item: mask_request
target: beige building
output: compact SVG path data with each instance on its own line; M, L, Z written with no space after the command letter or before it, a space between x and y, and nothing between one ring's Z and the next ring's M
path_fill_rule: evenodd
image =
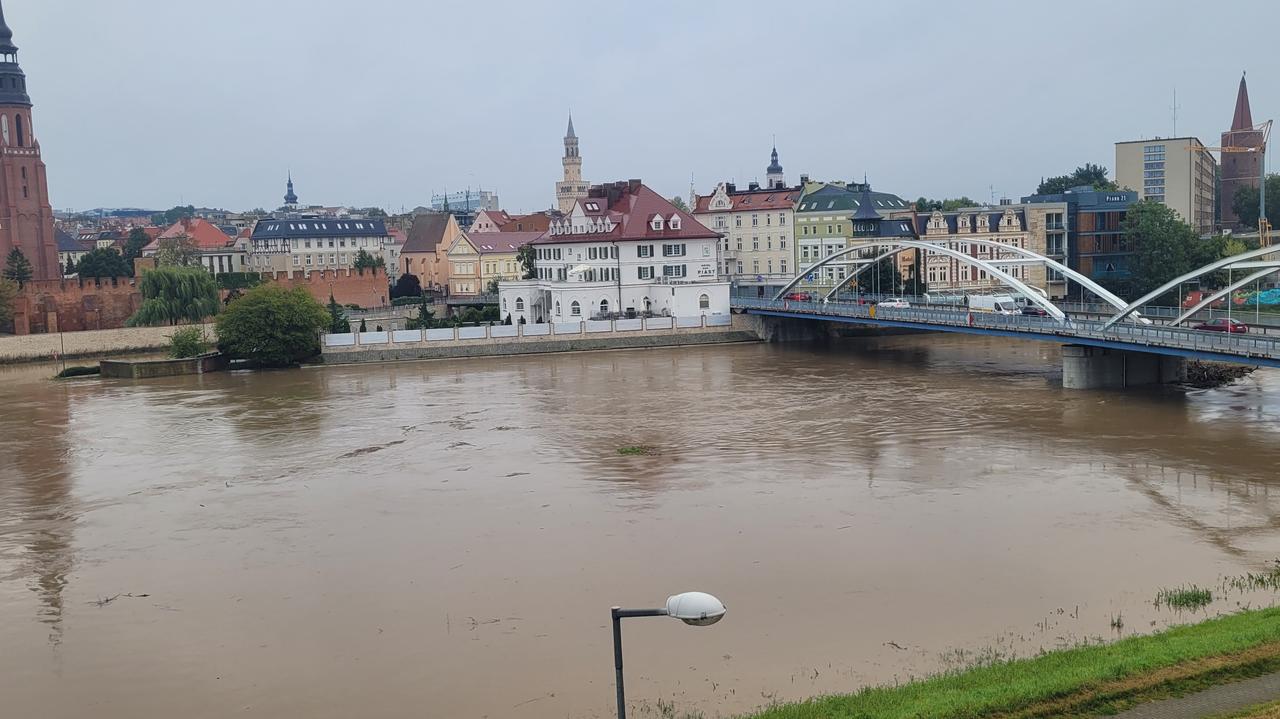
M776 187L772 189L761 189L755 182L743 191L731 183L719 183L711 196L695 196L692 204L694 217L701 223L721 235L721 265L717 273L728 280L752 284L758 281L775 284L790 279L796 271L794 263L793 213L801 188Z
M387 268L396 268L398 248L382 220L361 218L349 219L271 217L258 220L247 243L247 270L255 272L305 271L353 268L359 253L363 251L375 259L381 258Z
M917 232L921 240L942 243L949 248L980 259L995 262L999 268L1033 287L1043 289L1052 299L1066 296L1065 278L1042 265L1030 264L1000 266L998 260L1018 256L971 240L982 240L1027 249L1066 263L1067 247L1067 203L1031 203L1020 205L1002 205L994 207L966 208L950 212L937 211L916 216ZM943 254L925 253L923 276L931 294L1005 291L1005 285L982 270Z
M1193 137L1161 138L1116 143L1116 178L1118 185L1139 191L1139 198L1161 202L1175 211L1201 235L1213 233L1215 221L1217 162L1198 139Z
M563 177L561 181L556 183L556 198L559 211L566 214L572 210L576 201L586 197L588 193L589 185L582 177L582 159L580 155L579 143L570 115L568 123L567 132L564 138L564 155L562 159Z
M486 294L492 282L513 281L522 279L523 271L517 260L517 254L521 246L545 234L545 232L481 232L473 234L461 233L446 251L448 271L447 285L450 296L462 296Z

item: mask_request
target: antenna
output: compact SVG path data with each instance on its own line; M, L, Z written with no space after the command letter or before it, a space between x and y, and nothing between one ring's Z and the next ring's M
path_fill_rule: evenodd
M1177 118L1180 107L1177 100L1176 85L1173 90L1173 103L1171 106L1173 129L1173 137L1177 138Z

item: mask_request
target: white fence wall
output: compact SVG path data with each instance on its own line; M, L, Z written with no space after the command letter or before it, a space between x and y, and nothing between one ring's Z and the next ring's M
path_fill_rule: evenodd
M324 344L328 347L343 347L355 345L355 335L352 333L344 333L342 334L326 334L324 337Z
M605 332L611 332L613 328L612 322L607 320L602 321L589 320L585 322L586 332L590 333Z
M515 325L495 325L489 328L489 333L490 337L499 338L507 338L518 336L519 327Z
M359 333L359 341L361 345L376 344L384 344L389 342L389 334L384 331L382 332L369 332Z
M477 327L461 327L457 328L458 336L459 339L483 339L487 337L487 327L481 326Z
M427 341L454 340L454 330L451 328L425 329L426 339Z
M555 334L578 334L582 332L581 322L572 322L570 323L555 323L554 328Z
M323 345L327 348L442 342L483 339L512 339L520 337L545 337L552 334L573 336L585 333L596 334L658 330L695 329L706 327L729 327L733 325L732 315L710 315L690 317L663 317L575 322L548 324L500 325L419 330L397 330L389 332L375 332L332 334L323 335Z
M711 315L706 317L706 326L732 326L732 316L730 315L720 314L722 315Z
M653 317L644 319L645 329L651 330L658 329L671 329L673 326L673 318L669 317Z
M420 342L423 338L421 330L397 330L392 333L392 341L396 343L411 342Z
M679 328L694 328L702 326L702 317L680 317L676 319L676 326Z
M614 321L614 329L617 331L633 331L643 329L643 325L644 321L641 319L623 319Z
M551 324L527 324L520 327L524 336L546 336L551 334Z

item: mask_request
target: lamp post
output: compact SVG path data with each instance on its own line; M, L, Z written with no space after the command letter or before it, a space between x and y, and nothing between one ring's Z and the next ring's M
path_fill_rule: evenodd
M709 626L718 622L726 612L724 604L714 596L700 592L688 592L668 597L665 608L647 609L624 609L616 606L611 608L617 700L617 719L625 719L626 713L623 673L623 662L621 628L621 619L631 617L672 616L692 626Z

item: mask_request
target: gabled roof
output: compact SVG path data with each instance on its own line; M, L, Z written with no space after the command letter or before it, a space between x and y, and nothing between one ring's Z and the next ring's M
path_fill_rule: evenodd
M542 236L544 232L535 231L531 232L472 233L467 235L468 240L479 254L508 254L516 252L520 247Z
M939 212L946 224L946 230L948 234L959 234L959 219L962 215L970 217L970 229L976 229L978 215L986 214L990 228L989 232L995 233L999 231L999 226L1004 214L1004 210L994 210L990 208L970 208L953 211ZM916 229L919 235L924 236L928 231L933 212L917 214L915 220ZM1027 231L1027 226L1025 213L1023 209L1012 209L1018 222L1018 231Z
M145 249L150 250L157 249L161 242L171 239L186 238L198 249L205 250L224 248L231 244L232 240L216 226L205 220L197 218L185 218L173 224L158 235L156 239L147 245Z
M86 248L80 241L60 228L55 228L55 238L58 252L85 252Z
M1235 131L1251 129L1253 125L1245 75L1242 74L1238 89L1231 130Z
M710 210L710 205L716 195L698 196L694 210L694 214L705 214L715 212L734 212L752 210L769 210L792 209L802 193L799 188L785 188L781 189L737 190L725 193L730 200L731 206L727 209Z
M353 237L379 237L387 235L385 221L377 219L318 218L308 218L299 219L283 218L265 218L256 223L252 235L254 239Z
M857 210L860 205L863 185L859 184L843 186L829 183L816 190L803 195L796 209L796 213L839 213ZM884 214L891 212L906 211L913 209L914 205L893 194L873 191L869 191L869 196L874 209L879 213Z
M548 230L552 219L547 213L532 213L530 214L509 216L509 220L499 228L503 232L535 232L540 233Z
M455 221L452 214L446 213L423 213L415 217L408 233L408 238L402 250L403 253L433 253L443 240L448 229L451 221Z
M718 238L719 234L708 229L687 212L679 210L667 200L638 180L591 186L586 198L578 199L569 217L553 222L550 231L533 242L540 244L559 244L604 241L662 241ZM582 231L574 227L574 217L585 217L592 220L593 229ZM662 229L653 229L652 222L657 215L663 218ZM604 232L598 229L599 222L612 223L612 229ZM679 229L672 229L670 221L672 217L679 217Z

